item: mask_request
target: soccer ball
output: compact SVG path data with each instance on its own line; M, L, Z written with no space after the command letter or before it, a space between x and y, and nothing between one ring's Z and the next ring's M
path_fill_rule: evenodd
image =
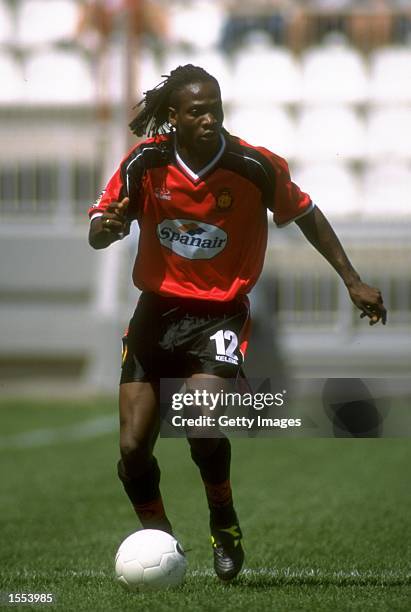
M117 581L126 589L130 591L149 590L157 590L179 585L184 579L187 563L184 551L176 539L168 533L159 530L145 529L136 532L127 537L121 544L115 558L115 570Z

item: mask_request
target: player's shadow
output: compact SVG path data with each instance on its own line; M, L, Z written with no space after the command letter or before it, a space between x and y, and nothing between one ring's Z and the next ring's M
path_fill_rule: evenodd
M323 409L332 423L334 437L372 438L381 437L383 432L383 422L387 412L387 408L383 409L372 395L366 384L360 379L339 379L329 379L325 382L322 393L322 399Z

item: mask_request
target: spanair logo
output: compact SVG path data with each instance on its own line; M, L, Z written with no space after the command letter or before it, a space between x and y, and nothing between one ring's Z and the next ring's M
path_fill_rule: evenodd
M228 238L226 232L219 227L194 220L184 219L166 219L157 226L157 233L160 243L165 247L184 258L191 259L211 259L224 250Z

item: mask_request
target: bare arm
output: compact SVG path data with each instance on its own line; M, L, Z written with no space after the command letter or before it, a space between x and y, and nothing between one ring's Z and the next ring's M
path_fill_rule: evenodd
M362 282L359 275L353 267L346 254L337 236L328 221L319 208L315 207L312 212L295 221L307 239L316 249L334 268L342 279L346 286L352 301L362 312L362 317L369 316L371 326L381 320L385 325L387 316L380 291Z
M120 202L111 202L102 216L93 219L90 225L89 236L89 243L93 248L100 249L105 248L114 242L122 238L128 227L128 222L125 215L129 202L129 198L125 198Z

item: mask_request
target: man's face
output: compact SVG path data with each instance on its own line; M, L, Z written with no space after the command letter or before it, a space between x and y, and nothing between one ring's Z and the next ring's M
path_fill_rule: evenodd
M211 154L218 148L220 141L220 135L224 118L220 92L218 86L212 81L187 84L182 90L176 92L173 103L169 110L169 122L175 127L179 144L188 150L197 153Z

